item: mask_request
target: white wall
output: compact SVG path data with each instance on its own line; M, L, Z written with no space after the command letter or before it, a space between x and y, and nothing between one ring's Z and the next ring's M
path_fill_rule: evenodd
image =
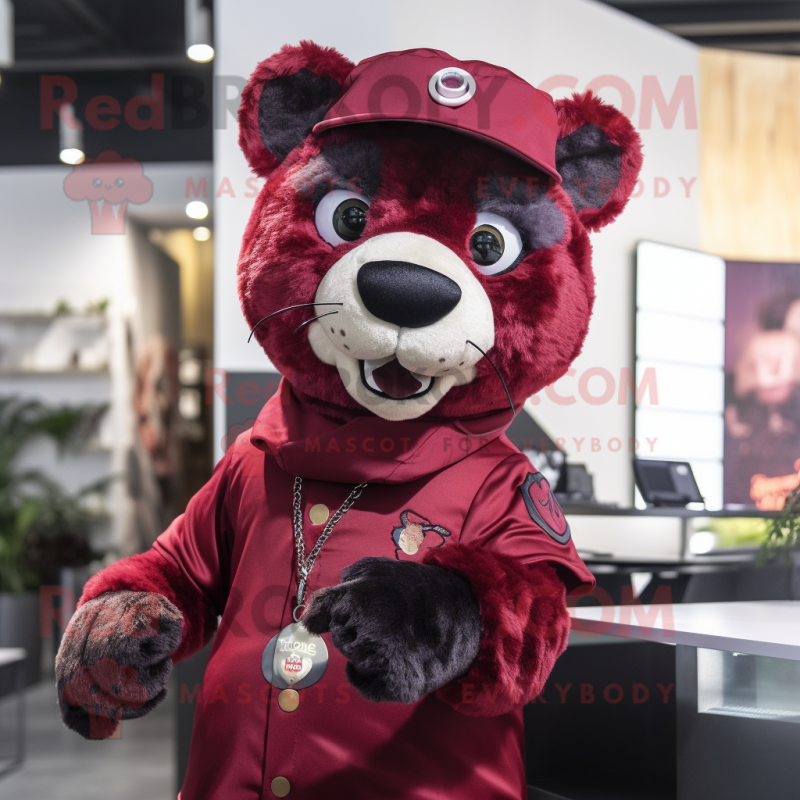
M138 319L137 305L155 303L136 290L136 264L146 260L141 248L152 247L145 240L136 251L130 223L125 234L92 235L89 203L70 199L64 192L64 180L72 168L65 166L0 168L0 313L38 312L51 313L59 300L65 300L78 311L90 303L107 297L111 353L109 374L0 374L0 394L35 398L54 405L110 401L110 416L104 427L104 448L58 460L53 445L41 441L26 454L26 463L45 469L72 491L110 473L123 475L125 465L124 454L134 431L131 406L133 388L129 372L126 321ZM210 184L210 164L188 162L180 164L143 164L143 172L153 182L153 196L147 204L129 208L130 220L185 224L185 189L187 176L198 182L204 175ZM118 544L123 535L122 481L113 488L114 539ZM136 345L141 331L133 329ZM178 316L174 328L179 329Z
M0 311L51 311L59 299L66 299L77 308L82 308L88 301L106 297L114 300L120 297L120 279L130 259L128 236L114 234L92 235L89 203L70 199L64 192L63 183L71 168L66 166L0 167ZM187 177L198 183L204 177L211 184L210 164L202 162L188 162L179 164L143 164L143 171L153 184L153 196L145 205L128 205L128 217L163 224L189 223L184 214Z
M248 0L229 0L217 4L217 75L249 75L256 63L284 45L305 38L336 47L353 61L387 50L426 46L444 50L459 58L478 58L505 66L537 86L544 83L556 98L570 93L566 88L552 88L552 76L572 76L579 91L600 76L610 76L626 93L630 87L634 123L639 127L643 76L654 76L669 101L680 76L688 76L697 91L698 55L695 46L605 6L584 0L496 0L492 4L471 0L456 4L426 0L381 0L360 6L357 15L344 14L338 5L316 0L306 2L300 15L293 6ZM698 247L698 183L693 184L689 199L679 178L689 181L697 176L698 130L686 128L683 108L670 129L665 129L658 111L653 113L652 128L640 131L645 145L644 190L616 223L593 237L598 300L585 351L575 364L576 375L559 382L558 393L577 398L573 405L560 405L545 395L530 409L552 436L562 438L574 462L585 462L594 474L598 498L629 506L632 498L631 454L626 451L632 432L632 402L618 406L616 391L611 402L596 406L582 398L578 388L579 377L592 367L606 369L618 384L621 369L633 367L633 248L639 239L647 238L688 247ZM235 271L238 248L253 199L242 196L248 171L238 147L233 119L229 115L227 128L215 132L215 186L227 175L238 193L235 199L225 196L216 201L216 366L247 371L266 367L266 357L257 345L246 346L247 331L236 296ZM619 90L604 88L600 96L620 107L623 99ZM671 191L663 198L655 198L656 178L668 180ZM600 396L605 386L602 378L593 378L587 389ZM222 406L216 409L216 440L222 438ZM618 439L624 444L620 453L609 450L609 439ZM592 439L599 440L599 449L592 452ZM580 451L573 440L584 438Z
M52 313L58 301L65 300L76 310L82 310L87 303L107 298L111 301L109 309L109 331L113 352L118 349L120 329L116 322L123 281L130 268L131 258L126 235L92 235L90 211L87 203L72 201L64 194L63 183L70 167L37 167L13 167L0 169L0 312L31 312ZM109 374L0 375L0 394L37 399L52 405L111 402L108 431L117 432L123 427L124 399L112 379L120 360L112 358ZM44 469L69 490L75 490L122 468L122 457L108 436L108 449L59 459L50 442L38 442L26 454L24 464ZM114 539L121 536L121 519L115 514ZM120 495L119 486L112 490L116 502Z

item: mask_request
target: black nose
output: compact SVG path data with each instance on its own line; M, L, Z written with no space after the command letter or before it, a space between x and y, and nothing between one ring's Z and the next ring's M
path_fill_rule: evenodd
M457 283L441 273L419 265L407 262L386 260L365 263L359 270L357 277L358 290L367 309L378 318L402 327L416 328L423 327L436 323L452 311L461 300L461 289Z

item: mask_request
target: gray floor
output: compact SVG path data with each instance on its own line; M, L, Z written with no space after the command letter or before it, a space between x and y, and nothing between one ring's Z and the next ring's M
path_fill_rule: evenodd
M0 799L9 800L174 800L174 719L173 692L159 708L143 719L123 722L121 739L102 741L87 741L63 726L58 715L54 689L49 679L26 691L27 750L25 762L22 767L0 779ZM9 752L15 706L5 698L0 704L0 733L4 755Z

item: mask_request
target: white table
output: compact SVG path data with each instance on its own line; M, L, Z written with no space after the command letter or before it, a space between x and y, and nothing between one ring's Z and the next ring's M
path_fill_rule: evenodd
M600 634L699 648L705 648L800 661L800 602L782 601L706 603L639 606L585 606L569 609L573 620L573 634L578 638L584 637L589 639Z
M17 708L15 754L0 767L0 777L21 765L24 758L24 701L25 675L25 666L27 658L27 652L22 648L0 648L0 671L16 670L16 678L15 689Z
M675 678L678 800L752 800L756 798L795 800L800 796L800 769L797 758L800 743L800 602L767 601L759 602L706 603L639 606L582 606L570 609L576 643L609 637L675 646Z

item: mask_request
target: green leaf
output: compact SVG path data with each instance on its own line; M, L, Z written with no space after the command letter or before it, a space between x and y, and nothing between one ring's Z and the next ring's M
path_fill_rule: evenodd
M95 405L50 407L40 402L12 397L0 397L0 590L17 592L37 587L40 577L41 565L55 557L62 557L64 549L57 547L67 534L70 538L68 551L74 559L77 553L89 558L93 555L87 543L99 516L87 507L86 496L106 490L114 478L105 478L72 494L66 493L58 483L38 470L19 468L18 459L25 447L37 437L45 437L55 442L61 452L80 449L93 435L107 409L107 405Z

